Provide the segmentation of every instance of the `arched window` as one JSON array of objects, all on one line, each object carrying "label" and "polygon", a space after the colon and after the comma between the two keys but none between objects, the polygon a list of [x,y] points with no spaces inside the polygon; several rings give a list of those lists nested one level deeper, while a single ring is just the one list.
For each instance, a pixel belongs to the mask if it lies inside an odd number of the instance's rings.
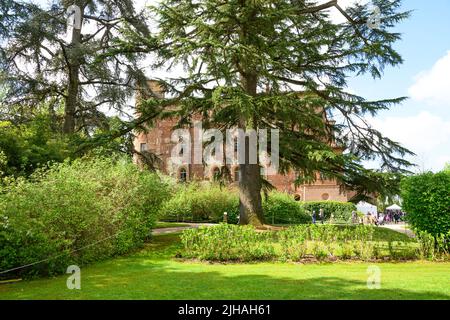
[{"label": "arched window", "polygon": [[187,172],[185,168],[181,168],[179,171],[179,180],[182,182],[186,182],[187,180]]},{"label": "arched window", "polygon": [[234,170],[234,181],[239,182],[240,180],[240,171],[239,167],[235,167]]}]

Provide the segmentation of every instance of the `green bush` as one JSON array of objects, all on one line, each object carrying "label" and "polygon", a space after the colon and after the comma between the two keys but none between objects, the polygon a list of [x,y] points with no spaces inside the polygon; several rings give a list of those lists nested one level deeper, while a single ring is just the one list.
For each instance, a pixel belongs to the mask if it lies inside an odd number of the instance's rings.
[{"label": "green bush", "polygon": [[225,224],[219,224],[218,226],[208,227],[203,227],[196,229],[185,230],[181,237],[184,249],[180,255],[186,258],[197,258],[202,260],[219,261],[244,261],[265,260],[270,259],[275,256],[275,251],[271,243],[271,233],[259,233],[251,226],[240,226]]},{"label": "green bush", "polygon": [[165,186],[156,175],[141,171],[133,164],[124,160],[116,161],[98,158],[89,160],[85,159],[52,166],[47,172],[36,172],[29,181],[19,180],[0,195],[0,271],[50,258],[50,260],[19,270],[16,275],[49,275],[65,272],[65,268],[71,264],[81,265],[118,254],[122,254],[140,246],[148,236],[155,219],[158,208],[168,194]]},{"label": "green bush", "polygon": [[263,201],[263,209],[266,223],[271,224],[302,224],[311,222],[311,217],[305,213],[305,211],[299,202],[295,201],[291,196],[285,193],[277,192],[271,192],[268,197],[268,198]]},{"label": "green bush", "polygon": [[319,219],[319,210],[323,208],[324,214],[324,218],[328,221],[333,213],[334,218],[334,222],[347,222],[351,221],[351,215],[352,211],[356,211],[356,208],[355,204],[348,202],[326,201],[312,201],[310,202],[303,202],[302,205],[305,211],[311,214],[315,209],[317,219]]},{"label": "green bush", "polygon": [[190,183],[182,185],[176,188],[175,194],[162,206],[160,220],[183,222],[219,222],[223,221],[223,214],[227,211],[229,223],[237,223],[239,212],[239,198],[236,190],[223,187],[213,184]]},{"label": "green bush", "polygon": [[[181,237],[184,248],[179,255],[180,257],[214,261],[253,261],[262,260],[299,261],[303,259],[309,260],[313,258],[319,260],[336,260],[357,259],[361,260],[382,259],[386,258],[394,260],[416,259],[418,255],[416,243],[386,240],[374,241],[374,227],[362,225],[344,228],[330,225],[298,225],[275,232],[259,232],[250,226],[222,225],[184,231]],[[448,252],[441,254],[440,258],[448,258]]]},{"label": "green bush", "polygon": [[[239,210],[239,197],[237,189],[225,188],[213,183],[198,183],[194,182],[176,187],[174,194],[162,207],[160,219],[166,221],[189,222],[223,222],[223,212],[228,213],[228,222],[234,224],[238,222]],[[307,223],[312,220],[305,212],[300,204],[287,194],[279,192],[271,192],[268,197],[263,202],[263,207],[266,223],[270,224]]]},{"label": "green bush", "polygon": [[425,231],[435,236],[442,234],[447,234],[450,230],[450,171],[446,171],[438,173],[426,173],[408,177],[403,179],[401,185],[401,196],[403,200],[403,208],[407,214],[407,219],[413,228],[420,231]]}]

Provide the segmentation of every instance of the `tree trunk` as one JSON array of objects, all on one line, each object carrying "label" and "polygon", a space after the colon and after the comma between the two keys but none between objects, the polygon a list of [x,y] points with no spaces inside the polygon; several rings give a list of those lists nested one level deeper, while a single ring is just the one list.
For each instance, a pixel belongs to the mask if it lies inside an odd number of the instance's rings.
[{"label": "tree trunk", "polygon": [[264,223],[264,219],[262,207],[261,186],[260,169],[258,164],[240,164],[240,190],[239,194],[240,198],[240,215],[239,224],[243,225],[250,224],[256,226],[262,226]]},{"label": "tree trunk", "polygon": [[[240,190],[239,194],[240,198],[240,213],[239,224],[243,225],[250,224],[256,226],[262,226],[264,223],[264,218],[262,206],[261,188],[262,187],[259,164],[250,164],[249,149],[250,151],[249,140],[246,136],[245,143],[245,163],[240,165],[240,180],[239,184]],[[256,95],[257,82],[257,78],[256,74],[246,74],[241,76],[241,82],[247,93],[251,95]],[[251,121],[254,119],[241,119],[240,124],[241,130],[252,129],[258,130],[255,126],[255,121]]]}]

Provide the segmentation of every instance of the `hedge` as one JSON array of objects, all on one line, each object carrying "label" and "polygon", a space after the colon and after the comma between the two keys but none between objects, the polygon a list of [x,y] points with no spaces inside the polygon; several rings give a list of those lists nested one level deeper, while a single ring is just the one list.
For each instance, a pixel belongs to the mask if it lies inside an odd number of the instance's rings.
[{"label": "hedge", "polygon": [[301,203],[294,200],[292,196],[285,193],[277,192],[272,192],[267,199],[263,201],[263,207],[266,223],[271,224],[291,224],[298,223],[302,224],[311,222],[311,218],[305,211]]},{"label": "hedge", "polygon": [[[221,187],[214,183],[203,183],[194,182],[178,186],[171,199],[163,204],[161,211],[160,219],[166,221],[189,222],[219,222],[223,221],[223,213],[228,212],[228,223],[237,223],[239,214],[239,199],[238,190],[231,188]],[[329,219],[333,212],[335,222],[347,222],[351,220],[351,212],[357,208],[353,203],[326,201],[306,202],[296,202],[292,196],[285,193],[275,191],[270,193],[266,200],[265,198],[262,203],[266,223],[271,224],[302,224],[312,222],[311,214],[314,209],[318,216],[319,208],[324,208],[325,219]]]},{"label": "hedge", "polygon": [[401,185],[401,196],[403,200],[402,207],[407,214],[406,216],[408,221],[412,227],[420,231],[425,231],[435,236],[442,234],[447,234],[450,230],[450,171],[445,171],[435,174],[430,172],[409,177],[403,179]]},{"label": "hedge", "polygon": [[319,216],[319,210],[323,209],[325,219],[328,221],[333,213],[335,223],[336,222],[350,222],[351,218],[352,211],[356,211],[356,205],[352,203],[348,202],[328,201],[313,201],[311,202],[303,202],[302,205],[305,211],[311,215],[314,209],[316,212],[316,216],[318,220]]},{"label": "hedge", "polygon": [[49,260],[11,273],[7,273],[5,277],[18,276],[51,275],[65,272],[67,267],[72,264],[81,265],[130,251],[140,246],[149,235],[161,203],[168,195],[168,190],[156,175],[141,171],[135,165],[125,160],[115,161],[101,158],[76,160],[72,163],[67,162],[53,166],[46,172],[35,173],[29,181],[19,180],[4,190],[0,197],[0,270],[5,270],[32,263],[48,258]]},{"label": "hedge", "polygon": [[237,223],[239,212],[239,199],[236,190],[226,188],[222,188],[216,184],[209,184],[193,182],[193,183],[184,184],[179,187],[171,198],[162,205],[160,216],[160,220],[168,221],[187,222],[219,222],[223,221],[223,213],[227,211],[229,223]]}]

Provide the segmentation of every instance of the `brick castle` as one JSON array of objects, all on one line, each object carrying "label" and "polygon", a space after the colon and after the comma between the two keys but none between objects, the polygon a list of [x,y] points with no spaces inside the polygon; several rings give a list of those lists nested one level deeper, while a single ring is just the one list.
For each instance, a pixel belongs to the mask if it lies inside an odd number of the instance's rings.
[{"label": "brick castle", "polygon": [[[134,142],[134,148],[141,152],[148,151],[154,153],[161,160],[159,168],[164,173],[176,178],[181,181],[204,180],[212,180],[220,169],[218,165],[211,165],[193,164],[193,154],[191,154],[191,164],[184,164],[180,165],[172,163],[171,158],[172,150],[176,144],[171,139],[174,126],[177,124],[177,119],[172,118],[162,120],[158,120],[153,127],[149,129],[147,133],[141,133],[136,135]],[[314,183],[295,186],[294,182],[296,178],[295,172],[291,172],[285,175],[277,174],[264,177],[280,191],[290,194],[298,201],[316,201],[320,200],[341,201],[348,201],[355,193],[342,190],[336,181],[317,179]],[[232,183],[237,184],[239,179],[239,168],[238,163],[227,165],[230,172]],[[149,80],[150,89],[162,97],[163,93],[155,82]],[[193,121],[201,121],[201,116],[194,117]],[[190,128],[191,137],[194,137],[194,129]],[[138,163],[138,158],[136,155],[134,161]],[[336,146],[336,153],[340,151]]]}]

